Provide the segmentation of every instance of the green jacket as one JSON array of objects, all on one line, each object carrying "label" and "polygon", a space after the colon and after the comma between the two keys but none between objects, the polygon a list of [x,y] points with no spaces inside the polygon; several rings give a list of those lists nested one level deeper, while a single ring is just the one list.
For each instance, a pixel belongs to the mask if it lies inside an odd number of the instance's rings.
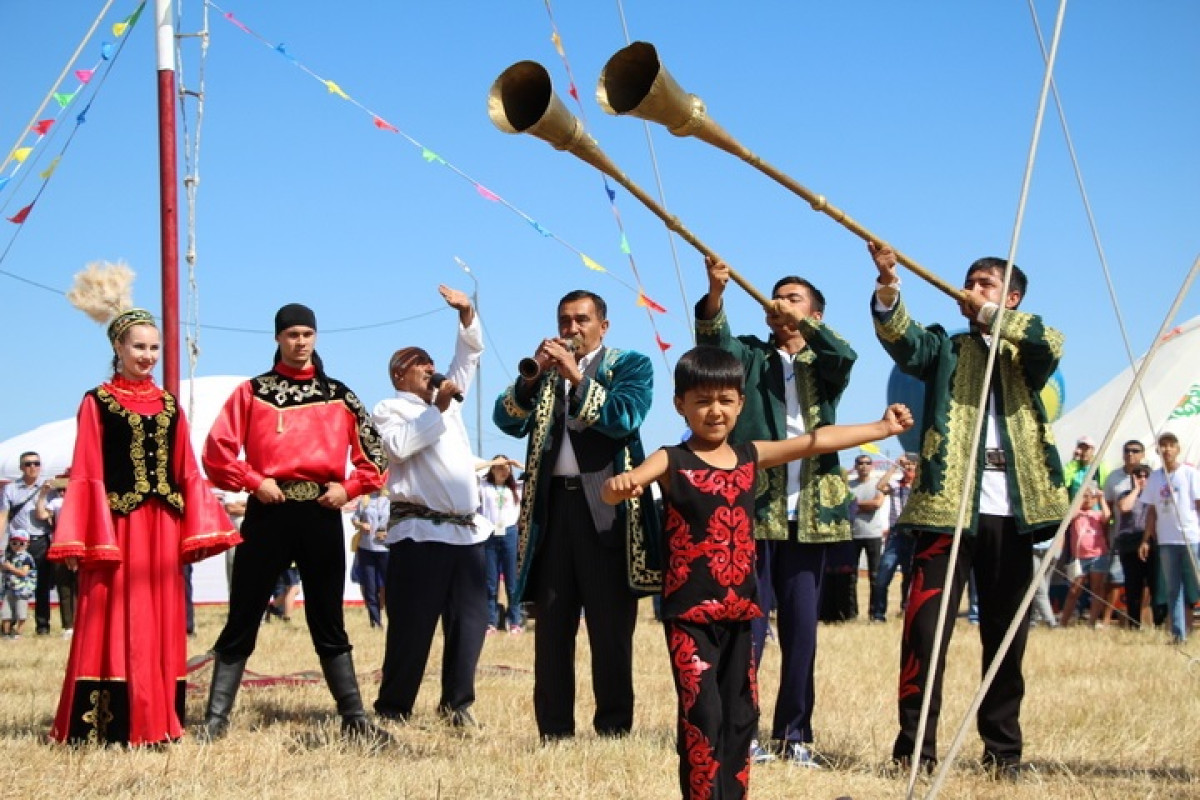
[{"label": "green jacket", "polygon": [[[756,440],[782,440],[786,438],[786,407],[781,356],[775,344],[752,336],[732,336],[723,308],[712,320],[700,320],[698,303],[696,322],[697,343],[720,347],[742,360],[745,377],[745,405],[729,441],[734,444]],[[801,324],[806,347],[793,357],[797,389],[806,431],[836,423],[836,409],[857,357],[851,346],[827,325],[809,318]],[[805,543],[825,543],[850,540],[851,536],[848,512],[851,498],[836,452],[812,457],[802,462],[797,518],[798,541]],[[758,471],[755,535],[757,539],[788,540],[786,465]]]},{"label": "green jacket", "polygon": [[[981,435],[978,452],[969,453],[989,347],[981,335],[974,332],[949,335],[941,326],[924,327],[912,319],[901,299],[890,312],[873,312],[877,338],[902,371],[923,381],[926,387],[921,437],[921,457],[916,484],[896,525],[899,530],[921,529],[950,534],[955,530],[968,461],[974,458],[976,465],[970,512],[965,529],[969,534],[977,528],[985,442]],[[1062,355],[1063,335],[1055,329],[1046,327],[1038,316],[1014,310],[1005,311],[998,335],[1001,340],[993,375],[996,387],[998,426],[1005,457],[1010,499],[1018,531],[1043,538],[1052,533],[1068,509],[1061,464],[1050,423],[1039,393],[1056,368]]]}]

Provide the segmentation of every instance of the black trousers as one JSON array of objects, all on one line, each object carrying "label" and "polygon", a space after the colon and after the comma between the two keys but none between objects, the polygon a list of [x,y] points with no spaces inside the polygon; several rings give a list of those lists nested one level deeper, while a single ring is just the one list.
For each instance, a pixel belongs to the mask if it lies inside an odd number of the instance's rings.
[{"label": "black trousers", "polygon": [[59,601],[59,607],[61,623],[64,630],[73,629],[76,608],[77,572],[68,568],[63,562],[57,562],[53,566]]},{"label": "black trousers", "polygon": [[[1032,538],[1017,533],[1014,518],[981,515],[974,536],[964,534],[954,568],[949,564],[951,536],[924,531],[916,532],[913,572],[902,643],[898,708],[900,731],[893,746],[894,758],[912,756],[933,646],[938,610],[950,574],[949,611],[942,639],[937,673],[932,683],[930,710],[920,754],[922,760],[937,761],[936,739],[946,655],[964,587],[973,568],[976,580],[980,614],[979,631],[982,644],[982,672],[988,669],[1032,579]],[[1019,763],[1022,753],[1022,735],[1019,718],[1025,688],[1021,667],[1028,634],[1028,614],[1021,624],[977,713],[977,726],[984,745],[984,759],[1004,763]]]},{"label": "black trousers", "polygon": [[488,624],[485,544],[463,545],[403,540],[389,546],[385,595],[388,619],[386,647],[376,711],[387,716],[409,717],[419,691],[439,617],[443,624],[444,643],[439,711],[453,711],[469,709],[475,699],[475,675]]},{"label": "black trousers", "polygon": [[632,671],[633,643],[638,600],[628,587],[623,547],[602,547],[582,489],[567,489],[555,481],[551,487],[549,519],[533,564],[533,598],[536,603],[534,709],[539,732],[544,737],[562,737],[574,735],[575,663],[576,641],[582,609],[591,649],[592,684],[597,706],[592,724],[600,735],[621,735],[632,729],[634,696]]},{"label": "black trousers", "polygon": [[55,583],[54,565],[48,560],[47,555],[51,541],[49,536],[44,535],[36,537],[31,537],[28,546],[27,551],[34,561],[37,573],[34,598],[34,614],[37,633],[48,633],[50,629],[50,592]]},{"label": "black trousers", "polygon": [[677,750],[680,758],[679,773],[682,797],[727,800],[747,797],[750,766],[749,749],[757,731],[759,717],[755,668],[752,656],[752,635],[750,621],[734,621],[699,624],[674,619],[665,621],[664,627],[678,701]]},{"label": "black trousers", "polygon": [[300,575],[305,599],[305,615],[312,642],[320,659],[330,658],[352,651],[344,626],[343,609],[343,590],[346,572],[346,550],[340,510],[323,508],[315,500],[265,505],[252,496],[249,500],[241,534],[244,541],[237,549],[233,567],[227,622],[212,649],[226,661],[248,658],[255,648],[258,630],[280,573],[294,561]]}]

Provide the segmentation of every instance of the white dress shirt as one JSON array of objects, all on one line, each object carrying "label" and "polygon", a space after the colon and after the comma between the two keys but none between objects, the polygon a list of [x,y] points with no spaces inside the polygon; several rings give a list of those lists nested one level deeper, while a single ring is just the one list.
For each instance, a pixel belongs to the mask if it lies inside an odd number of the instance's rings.
[{"label": "white dress shirt", "polygon": [[[389,492],[391,499],[419,503],[439,512],[475,515],[475,527],[418,519],[405,519],[389,529],[386,543],[391,544],[403,539],[461,545],[483,542],[492,532],[492,525],[476,513],[480,502],[478,480],[475,469],[477,457],[472,453],[462,415],[462,403],[452,401],[444,413],[411,392],[398,391],[395,397],[381,401],[373,410],[372,417],[389,457]],[[469,327],[459,327],[454,356],[446,375],[465,395],[473,381],[483,349],[482,326],[476,313]]]}]

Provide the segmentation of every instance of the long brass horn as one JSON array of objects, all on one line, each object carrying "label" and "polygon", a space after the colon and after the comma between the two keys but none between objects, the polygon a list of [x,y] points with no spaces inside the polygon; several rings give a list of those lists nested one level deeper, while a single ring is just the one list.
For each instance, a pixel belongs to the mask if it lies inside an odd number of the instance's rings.
[{"label": "long brass horn", "polygon": [[[629,115],[661,124],[676,136],[694,136],[745,161],[804,199],[813,209],[824,213],[867,242],[880,244],[884,241],[838,208],[762,159],[739,142],[707,115],[705,105],[701,99],[684,91],[662,65],[655,47],[648,42],[635,42],[612,55],[603,70],[597,86],[597,101],[606,112],[615,115]],[[897,260],[910,270],[956,300],[963,301],[963,291],[943,280],[909,257],[896,250]]]},{"label": "long brass horn", "polygon": [[[572,154],[614,179],[663,221],[667,226],[704,255],[718,261],[721,257],[700,240],[619,169],[600,148],[554,92],[549,74],[543,66],[534,61],[520,61],[505,69],[490,88],[488,100],[488,113],[494,125],[504,133],[528,133]],[[772,310],[772,302],[730,267],[730,278],[767,310]]]}]

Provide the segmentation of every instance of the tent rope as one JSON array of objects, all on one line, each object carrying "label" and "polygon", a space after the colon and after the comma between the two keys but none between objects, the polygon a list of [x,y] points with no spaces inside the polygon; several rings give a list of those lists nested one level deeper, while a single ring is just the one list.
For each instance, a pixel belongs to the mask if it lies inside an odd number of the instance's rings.
[{"label": "tent rope", "polygon": [[[1007,297],[1033,174],[1056,55],[1061,35],[1067,0],[1060,0],[1050,54],[1045,68],[1009,250],[1005,266],[1001,297]],[[912,800],[921,762],[921,754],[931,703],[931,692],[940,663],[941,642],[945,629],[951,592],[944,589],[940,599],[930,659],[922,692],[922,702],[910,765],[906,798]],[[1002,302],[990,324],[991,334],[969,453],[978,453],[991,394],[991,384],[1001,339],[995,332],[1002,329],[1006,308]],[[953,570],[958,558],[964,527],[973,499],[976,468],[976,459],[967,459],[965,479],[949,556],[948,578],[953,582]],[[927,798],[935,798],[961,746],[961,734],[941,764]],[[992,663],[993,668],[999,663],[1003,650]]]}]

